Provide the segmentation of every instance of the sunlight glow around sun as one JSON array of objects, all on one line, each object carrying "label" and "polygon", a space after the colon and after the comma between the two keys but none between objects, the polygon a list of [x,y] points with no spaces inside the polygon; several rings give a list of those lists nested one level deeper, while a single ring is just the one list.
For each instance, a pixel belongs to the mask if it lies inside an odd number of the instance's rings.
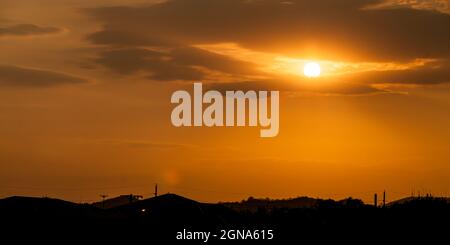
[{"label": "sunlight glow around sun", "polygon": [[318,77],[321,73],[321,69],[319,64],[315,62],[308,62],[304,65],[303,69],[304,75],[310,78],[313,78]]}]

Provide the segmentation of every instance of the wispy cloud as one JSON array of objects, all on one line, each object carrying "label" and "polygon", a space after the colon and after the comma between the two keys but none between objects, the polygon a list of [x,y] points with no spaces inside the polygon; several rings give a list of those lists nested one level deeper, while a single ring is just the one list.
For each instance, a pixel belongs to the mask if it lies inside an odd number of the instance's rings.
[{"label": "wispy cloud", "polygon": [[77,142],[80,143],[96,144],[103,145],[108,145],[123,146],[135,148],[148,148],[163,149],[186,148],[193,148],[197,147],[196,145],[168,142],[163,142],[147,140],[125,139],[78,139]]}]

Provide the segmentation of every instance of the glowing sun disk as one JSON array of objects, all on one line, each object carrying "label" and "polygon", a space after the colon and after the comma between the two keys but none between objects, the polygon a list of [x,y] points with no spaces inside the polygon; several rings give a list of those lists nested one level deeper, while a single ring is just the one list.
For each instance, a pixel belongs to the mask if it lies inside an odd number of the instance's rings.
[{"label": "glowing sun disk", "polygon": [[310,78],[314,78],[319,76],[321,72],[321,69],[319,64],[315,62],[308,62],[304,65],[303,69],[304,75]]}]

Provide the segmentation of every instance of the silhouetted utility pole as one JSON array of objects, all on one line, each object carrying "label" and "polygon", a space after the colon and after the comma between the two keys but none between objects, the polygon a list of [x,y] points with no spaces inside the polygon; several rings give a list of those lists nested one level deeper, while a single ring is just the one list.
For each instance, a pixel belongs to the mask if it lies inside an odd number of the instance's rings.
[{"label": "silhouetted utility pole", "polygon": [[155,183],[154,196],[157,197],[158,185],[156,184]]},{"label": "silhouetted utility pole", "polygon": [[128,196],[129,202],[130,203],[132,203],[134,198],[133,194],[131,194]]},{"label": "silhouetted utility pole", "polygon": [[377,207],[377,200],[378,202],[377,197],[377,193],[375,193],[374,196],[374,206]]},{"label": "silhouetted utility pole", "polygon": [[102,208],[105,208],[105,198],[109,196],[104,194],[103,194],[99,195],[102,197]]},{"label": "silhouetted utility pole", "polygon": [[385,207],[386,203],[386,191],[383,191],[383,209]]}]

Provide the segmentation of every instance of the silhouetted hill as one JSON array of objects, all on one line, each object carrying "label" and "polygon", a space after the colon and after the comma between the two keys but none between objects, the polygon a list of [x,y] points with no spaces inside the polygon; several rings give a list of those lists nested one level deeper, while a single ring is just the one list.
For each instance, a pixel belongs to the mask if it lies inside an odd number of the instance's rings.
[{"label": "silhouetted hill", "polygon": [[407,197],[396,200],[391,202],[386,205],[388,206],[409,205],[412,203],[423,203],[436,202],[440,202],[450,204],[450,198],[441,197],[437,197],[427,196],[423,197],[409,196],[411,197]]},{"label": "silhouetted hill", "polygon": [[166,194],[142,200],[141,200],[114,208],[115,211],[141,212],[146,208],[148,212],[153,211],[163,211],[168,210],[172,211],[180,209],[187,210],[195,212],[200,208],[200,203],[190,199],[174,194]]},{"label": "silhouetted hill", "polygon": [[146,222],[157,223],[161,225],[168,223],[172,225],[190,225],[195,224],[210,225],[227,223],[228,222],[237,216],[233,211],[219,204],[208,204],[202,203],[174,194],[166,194],[138,201],[107,210],[107,211],[121,217],[132,217]]},{"label": "silhouetted hill", "polygon": [[58,199],[49,198],[45,197],[44,198],[28,197],[13,196],[5,199],[0,199],[0,214],[4,217],[12,217],[16,218],[21,217],[32,217],[41,216],[49,218],[52,217],[56,218],[69,217],[78,217],[81,215],[91,215],[96,211],[94,207],[90,205],[84,204],[78,204]]},{"label": "silhouetted hill", "polygon": [[128,194],[130,195],[121,195],[117,197],[111,198],[101,201],[93,203],[91,204],[94,206],[99,208],[106,209],[113,208],[132,203],[138,201],[143,196]]},{"label": "silhouetted hill", "polygon": [[14,239],[23,238],[44,238],[45,242],[51,240],[60,241],[68,238],[81,244],[88,240],[116,242],[120,240],[128,243],[142,240],[167,242],[174,241],[176,233],[185,229],[193,231],[210,231],[219,235],[222,229],[231,230],[235,229],[256,230],[270,229],[275,232],[276,244],[292,242],[303,243],[313,241],[317,243],[343,241],[347,243],[362,243],[359,237],[370,238],[370,241],[399,238],[404,244],[411,234],[427,237],[445,237],[450,227],[450,205],[445,198],[426,198],[404,199],[382,208],[366,205],[357,199],[348,198],[338,201],[317,199],[304,197],[276,200],[252,198],[236,203],[211,204],[203,203],[173,194],[166,194],[159,196],[133,202],[108,209],[102,209],[86,204],[79,204],[51,198],[12,197],[0,200],[0,223],[4,234],[14,235]]}]

